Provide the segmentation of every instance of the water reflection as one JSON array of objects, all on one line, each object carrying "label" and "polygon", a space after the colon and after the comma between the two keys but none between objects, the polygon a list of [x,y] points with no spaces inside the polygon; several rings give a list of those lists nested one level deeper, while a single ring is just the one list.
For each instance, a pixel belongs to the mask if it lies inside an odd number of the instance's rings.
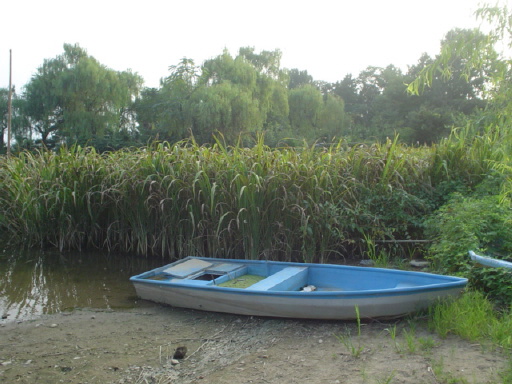
[{"label": "water reflection", "polygon": [[129,281],[130,276],[162,265],[164,261],[144,258],[96,253],[66,253],[18,250],[3,250],[0,254],[0,315],[9,320],[34,318],[42,314],[49,314],[83,307],[103,309],[130,308],[136,305],[135,291]]}]

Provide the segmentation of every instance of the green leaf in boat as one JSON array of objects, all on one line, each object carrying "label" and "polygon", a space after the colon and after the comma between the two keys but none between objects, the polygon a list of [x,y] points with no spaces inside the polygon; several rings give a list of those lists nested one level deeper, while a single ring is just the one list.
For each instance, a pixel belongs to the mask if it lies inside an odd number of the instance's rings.
[{"label": "green leaf in boat", "polygon": [[218,286],[232,288],[238,288],[242,289],[247,288],[252,285],[264,279],[265,278],[264,276],[252,275],[247,274],[241,276],[222,283],[218,284]]}]

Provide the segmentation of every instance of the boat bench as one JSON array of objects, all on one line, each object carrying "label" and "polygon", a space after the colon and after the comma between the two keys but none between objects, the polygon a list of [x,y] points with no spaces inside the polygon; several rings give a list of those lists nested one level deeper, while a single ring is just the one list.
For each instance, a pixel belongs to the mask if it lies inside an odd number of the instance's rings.
[{"label": "boat bench", "polygon": [[270,291],[296,291],[307,284],[308,267],[287,267],[250,286],[249,290]]}]

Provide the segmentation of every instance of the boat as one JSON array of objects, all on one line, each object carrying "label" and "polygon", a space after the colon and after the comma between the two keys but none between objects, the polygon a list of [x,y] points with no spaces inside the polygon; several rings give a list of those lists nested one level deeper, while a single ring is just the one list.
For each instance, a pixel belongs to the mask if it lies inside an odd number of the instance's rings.
[{"label": "boat", "polygon": [[510,262],[503,260],[493,258],[486,256],[477,255],[474,251],[469,251],[469,255],[472,261],[484,266],[494,267],[498,268],[499,267],[512,269],[512,262]]},{"label": "boat", "polygon": [[467,279],[421,272],[356,266],[247,260],[207,258],[191,256],[130,278],[138,296],[142,299],[177,307],[234,314],[286,318],[347,320],[361,318],[396,317],[424,309],[440,298],[453,297],[459,295],[467,283]]}]

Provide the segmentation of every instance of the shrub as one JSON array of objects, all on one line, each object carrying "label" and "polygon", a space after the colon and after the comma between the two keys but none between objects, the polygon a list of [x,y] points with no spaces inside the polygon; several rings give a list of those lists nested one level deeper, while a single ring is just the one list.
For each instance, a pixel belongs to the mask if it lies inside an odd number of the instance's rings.
[{"label": "shrub", "polygon": [[512,219],[510,209],[502,204],[498,195],[464,197],[460,193],[455,193],[447,204],[442,207],[426,221],[427,232],[434,241],[430,249],[430,257],[440,269],[446,272],[454,273],[466,271],[469,264],[468,251],[473,250],[485,253],[491,253],[501,255],[509,254],[512,250],[512,229],[507,223]]},{"label": "shrub", "polygon": [[512,228],[509,224],[512,217],[512,213],[509,207],[503,201],[498,194],[501,184],[500,178],[491,177],[475,188],[471,196],[464,196],[459,193],[454,193],[449,201],[426,221],[427,232],[434,241],[429,250],[429,257],[441,272],[463,275],[468,278],[471,286],[483,292],[500,304],[510,305],[512,301],[511,271],[498,268],[480,268],[472,263],[467,255],[469,250],[501,259],[505,258],[512,253]]}]

